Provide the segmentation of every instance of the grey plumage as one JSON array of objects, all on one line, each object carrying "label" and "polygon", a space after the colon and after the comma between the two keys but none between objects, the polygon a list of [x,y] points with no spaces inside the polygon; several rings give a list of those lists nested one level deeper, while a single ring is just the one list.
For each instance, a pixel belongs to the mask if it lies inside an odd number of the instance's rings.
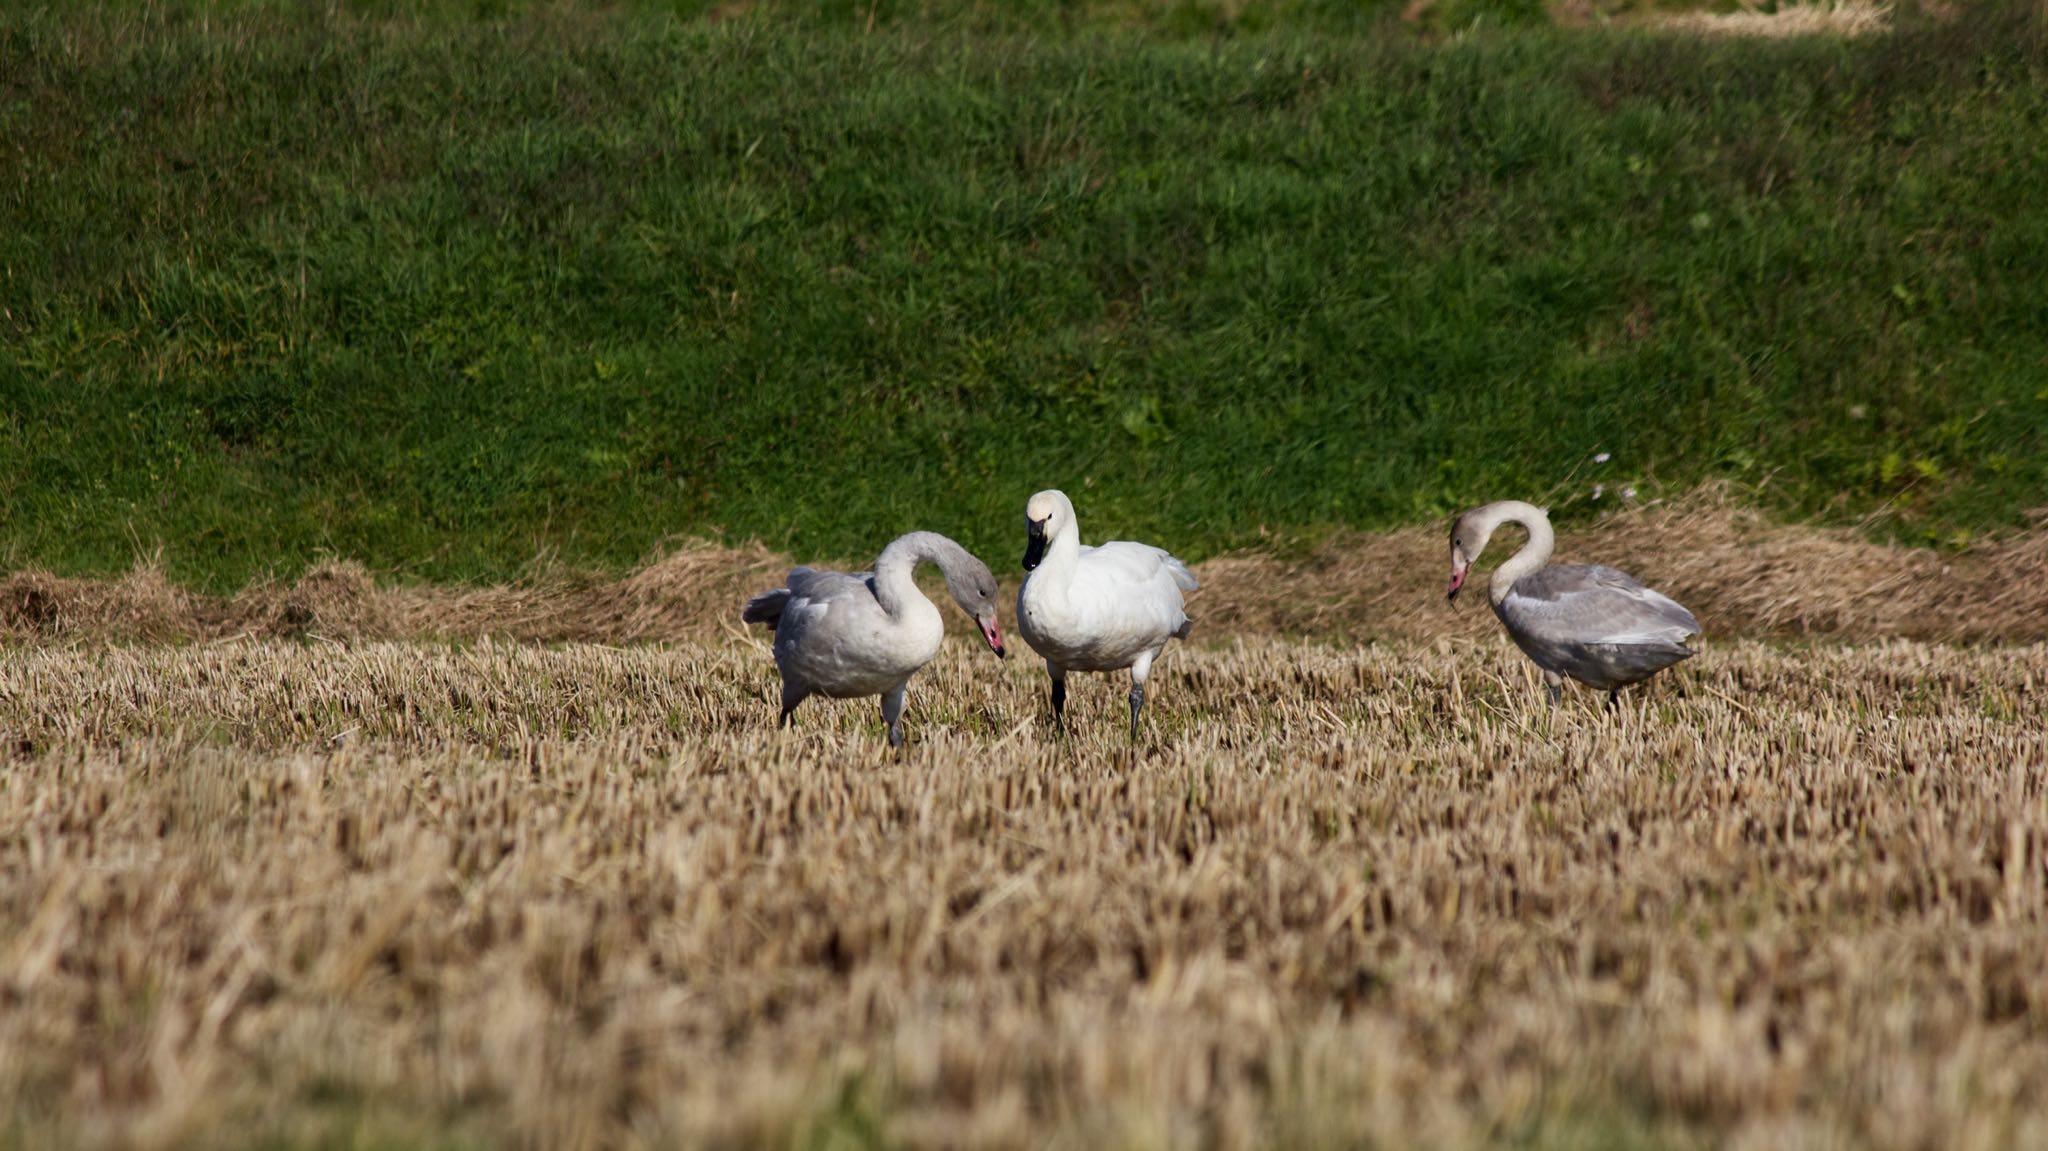
[{"label": "grey plumage", "polygon": [[775,630],[791,597],[790,588],[782,587],[758,594],[747,601],[743,608],[742,615],[743,623],[765,623],[771,631]]},{"label": "grey plumage", "polygon": [[1696,653],[1685,642],[1700,633],[1699,623],[1689,610],[1616,569],[1604,566],[1550,565],[1517,580],[1494,609],[1518,647],[1543,669],[1609,692],[1640,681]]},{"label": "grey plumage", "polygon": [[744,622],[765,624],[775,633],[774,654],[783,685],[780,723],[787,725],[796,707],[812,694],[835,698],[880,697],[891,744],[900,746],[904,737],[901,718],[909,678],[936,654],[944,634],[940,614],[912,581],[912,570],[923,561],[938,564],[954,601],[978,624],[988,645],[1000,657],[1003,651],[995,601],[998,585],[986,565],[948,538],[927,532],[912,532],[885,547],[872,572],[846,573],[797,566],[788,573],[784,586],[753,595],[741,608]]}]

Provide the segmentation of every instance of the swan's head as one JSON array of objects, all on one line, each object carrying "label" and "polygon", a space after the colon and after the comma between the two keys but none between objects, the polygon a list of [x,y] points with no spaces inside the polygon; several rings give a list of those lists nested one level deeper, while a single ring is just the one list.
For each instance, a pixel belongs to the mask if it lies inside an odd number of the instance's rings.
[{"label": "swan's head", "polygon": [[1447,599],[1453,603],[1466,582],[1470,568],[1483,551],[1496,525],[1483,515],[1485,508],[1476,508],[1464,513],[1453,523],[1451,531],[1451,572]]},{"label": "swan's head", "polygon": [[1000,658],[1006,655],[1000,630],[996,603],[998,584],[990,569],[978,559],[969,555],[959,563],[945,570],[946,583],[949,592],[964,612],[975,620],[991,650]]},{"label": "swan's head", "polygon": [[1049,542],[1072,516],[1072,505],[1066,496],[1058,490],[1046,490],[1033,495],[1027,503],[1026,512],[1027,548],[1021,565],[1027,572],[1035,569],[1042,561]]},{"label": "swan's head", "polygon": [[1495,530],[1504,523],[1515,522],[1534,533],[1536,524],[1547,524],[1547,510],[1519,501],[1508,500],[1491,503],[1467,510],[1454,521],[1451,530],[1451,573],[1448,596],[1453,601],[1466,582],[1469,570],[1478,560]]}]

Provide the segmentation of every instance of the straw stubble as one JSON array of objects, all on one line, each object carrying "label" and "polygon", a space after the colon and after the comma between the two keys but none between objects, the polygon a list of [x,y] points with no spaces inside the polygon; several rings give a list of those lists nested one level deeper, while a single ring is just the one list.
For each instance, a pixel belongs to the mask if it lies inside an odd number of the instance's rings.
[{"label": "straw stubble", "polygon": [[631,648],[236,641],[201,646],[16,648],[0,664],[0,997],[0,1101],[15,1142],[216,1143],[231,1129],[252,1140],[523,1141],[545,1146],[786,1144],[843,1137],[917,1146],[1569,1145],[1584,1139],[1995,1147],[2048,1137],[2044,891],[2044,649],[1960,650],[1907,643],[1794,650],[1717,646],[1606,716],[1588,692],[1548,710],[1526,662],[1498,641],[1335,650],[1259,641],[1171,655],[1143,745],[1124,742],[1121,686],[1097,676],[1076,681],[1071,740],[1049,735],[1040,675],[955,644],[914,683],[907,754],[888,754],[871,703],[806,706],[793,733],[773,732],[773,666],[751,645]]}]

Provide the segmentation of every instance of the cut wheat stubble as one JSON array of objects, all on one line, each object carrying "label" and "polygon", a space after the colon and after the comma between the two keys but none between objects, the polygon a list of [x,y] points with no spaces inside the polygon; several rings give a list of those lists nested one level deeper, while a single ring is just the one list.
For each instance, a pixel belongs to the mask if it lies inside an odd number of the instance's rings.
[{"label": "cut wheat stubble", "polygon": [[1580,1132],[1620,1121],[1720,1141],[1987,1146],[2047,1137],[2048,1052],[2038,1038],[2048,994],[2046,648],[1713,646],[1647,695],[1643,712],[1528,714],[1533,671],[1505,642],[1337,650],[1257,640],[1185,652],[1155,704],[1173,739],[1131,755],[1113,701],[1089,700],[1066,742],[1045,732],[1035,668],[1003,668],[957,643],[930,665],[908,754],[892,759],[864,711],[820,711],[788,739],[772,732],[775,676],[748,645],[613,648],[237,641],[188,647],[18,647],[0,665],[0,939],[0,1106],[37,1139],[193,1142],[227,1129],[305,1139],[351,1122],[405,1141],[450,1128],[556,1146],[792,1142],[857,1118],[904,1145],[1081,1146],[1141,1142],[1470,1146],[1505,1130]]}]

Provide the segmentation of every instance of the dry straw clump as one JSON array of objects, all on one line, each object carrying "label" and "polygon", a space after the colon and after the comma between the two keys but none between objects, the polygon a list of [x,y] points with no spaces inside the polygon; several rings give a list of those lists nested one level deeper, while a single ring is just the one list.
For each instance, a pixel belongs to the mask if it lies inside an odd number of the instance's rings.
[{"label": "dry straw clump", "polygon": [[2048,1144],[2048,647],[1715,645],[1610,716],[1584,692],[1549,710],[1525,660],[1496,639],[1337,648],[1258,640],[1176,650],[1162,667],[1152,741],[1133,750],[1115,735],[1122,690],[1095,678],[1076,684],[1076,736],[1050,737],[1039,673],[953,644],[913,685],[914,742],[900,760],[885,751],[871,703],[817,706],[776,734],[773,667],[757,644],[555,648],[241,639],[183,646],[16,646],[0,667],[0,1139],[26,1145],[1032,1146],[1816,1146],[1989,1148]]},{"label": "dry straw clump", "polygon": [[59,578],[42,571],[25,571],[0,580],[0,636],[39,637],[66,634],[111,635],[150,640],[176,639],[217,626],[221,610],[217,603],[171,584],[154,560],[143,563],[125,577],[112,581]]},{"label": "dry straw clump", "polygon": [[1811,3],[1782,3],[1767,11],[1747,1],[1736,12],[1707,12],[1697,11],[1660,15],[1649,22],[1651,27],[1709,35],[1777,39],[1822,35],[1850,38],[1889,31],[1893,5],[1869,0],[1821,0]]},{"label": "dry straw clump", "polygon": [[369,639],[465,637],[486,634],[533,640],[585,640],[616,643],[709,636],[737,628],[738,605],[747,595],[779,580],[790,564],[755,544],[734,548],[688,540],[663,557],[620,581],[565,575],[521,586],[461,587],[380,584],[362,565],[347,561],[319,564],[293,583],[261,582],[226,600],[172,586],[153,560],[115,582],[59,577],[32,570],[0,579],[0,637],[55,639],[211,640],[234,637]]},{"label": "dry straw clump", "polygon": [[[33,570],[0,580],[0,637],[194,639],[254,636],[347,639],[459,638],[487,634],[526,640],[622,643],[739,635],[738,608],[747,595],[780,581],[790,562],[757,545],[733,548],[692,541],[624,579],[564,576],[519,586],[472,588],[380,584],[360,565],[337,563],[316,568],[292,585],[260,584],[226,600],[180,590],[149,565],[118,581],[60,579]],[[2030,642],[2048,639],[2048,531],[2037,529],[1952,554],[1873,543],[1852,531],[1779,524],[1709,490],[1678,501],[1631,508],[1561,535],[1559,560],[1619,565],[1691,606],[1713,637],[1805,637]],[[1299,561],[1254,552],[1224,556],[1196,566],[1205,588],[1190,603],[1204,637],[1283,634],[1362,639],[1476,638],[1497,627],[1484,609],[1451,612],[1442,602],[1448,555],[1442,529],[1426,526],[1388,533],[1343,535]]]}]

